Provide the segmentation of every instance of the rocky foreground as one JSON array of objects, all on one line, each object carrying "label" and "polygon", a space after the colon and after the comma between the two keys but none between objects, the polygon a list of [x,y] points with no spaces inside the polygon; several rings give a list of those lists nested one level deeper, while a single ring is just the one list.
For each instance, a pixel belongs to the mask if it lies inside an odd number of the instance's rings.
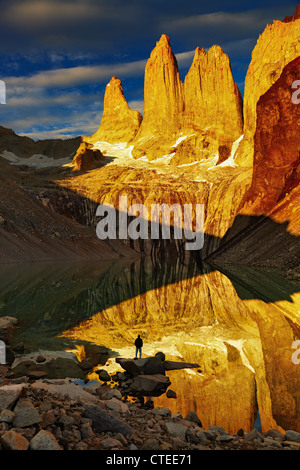
[{"label": "rocky foreground", "polygon": [[[300,433],[288,429],[284,434],[275,429],[262,433],[254,429],[246,433],[241,428],[232,436],[221,427],[212,424],[207,429],[203,429],[201,421],[193,410],[183,417],[180,413],[172,414],[167,407],[155,407],[151,396],[157,396],[166,392],[169,399],[176,398],[176,392],[169,389],[170,381],[165,372],[177,368],[198,368],[198,364],[179,363],[165,360],[164,354],[160,352],[153,357],[136,360],[119,358],[115,359],[123,370],[111,375],[104,369],[98,370],[99,382],[95,380],[67,378],[54,378],[47,377],[51,368],[46,368],[47,358],[40,355],[26,361],[28,373],[16,378],[15,357],[14,349],[7,348],[7,358],[8,364],[0,366],[0,450],[154,450],[187,450],[300,450]],[[7,341],[11,338],[16,320],[12,317],[3,317],[0,323],[0,336]],[[80,369],[90,370],[89,358],[79,362]],[[53,361],[52,369],[57,371],[61,367]],[[24,356],[15,354],[19,360]],[[33,363],[38,370],[32,370]],[[21,350],[19,345],[15,350]]]}]

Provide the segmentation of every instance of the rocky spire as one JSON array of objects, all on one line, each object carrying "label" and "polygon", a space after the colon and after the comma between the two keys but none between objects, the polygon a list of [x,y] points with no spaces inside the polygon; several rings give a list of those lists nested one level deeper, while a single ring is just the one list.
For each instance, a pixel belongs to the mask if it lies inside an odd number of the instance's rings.
[{"label": "rocky spire", "polygon": [[144,88],[144,119],[138,137],[142,137],[149,134],[153,135],[155,132],[171,134],[177,131],[184,106],[183,101],[183,85],[179,75],[177,61],[171,50],[169,39],[164,33],[157,43],[148,60],[145,71]]},{"label": "rocky spire", "polygon": [[113,76],[106,87],[104,99],[104,109],[101,124],[98,131],[88,140],[93,142],[97,141],[118,142],[127,142],[135,136],[140,126],[142,120],[142,116],[139,112],[130,109],[124,95],[121,82],[117,77]]},{"label": "rocky spire", "polygon": [[195,52],[194,59],[184,83],[185,109],[185,127],[197,130],[205,130],[205,128],[214,128],[218,134],[229,136],[232,142],[241,136],[243,128],[242,111],[242,98],[239,90],[233,79],[229,57],[224,52],[220,46],[215,45],[206,52],[204,49],[197,48]]}]

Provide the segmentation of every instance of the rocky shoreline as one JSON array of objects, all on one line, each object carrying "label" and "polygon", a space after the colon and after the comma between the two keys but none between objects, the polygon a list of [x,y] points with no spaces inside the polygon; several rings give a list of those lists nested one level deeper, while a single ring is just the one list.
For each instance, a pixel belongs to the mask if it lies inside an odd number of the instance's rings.
[{"label": "rocky shoreline", "polygon": [[[109,375],[106,370],[98,370],[99,381],[68,378],[50,378],[48,372],[29,370],[28,374],[17,377],[14,371],[15,353],[7,347],[7,364],[0,366],[0,450],[52,450],[157,451],[237,450],[300,450],[300,433],[288,429],[284,434],[274,429],[263,433],[254,429],[246,433],[241,428],[232,436],[219,426],[213,425],[204,430],[200,419],[193,410],[184,417],[179,413],[172,414],[167,407],[154,407],[151,397],[165,393],[170,383],[162,368],[167,369],[183,367],[198,367],[197,364],[181,364],[166,360],[162,352],[155,356],[135,361],[117,357],[118,363],[124,371]],[[0,338],[8,344],[12,337],[17,320],[12,317],[1,317],[0,322]],[[47,361],[40,353],[35,359],[37,365],[43,366]],[[87,370],[92,366],[87,358],[82,361],[81,367]],[[176,393],[169,389],[169,397],[176,396]],[[23,350],[20,345],[14,349]],[[27,365],[30,369],[30,363],[27,359]]]}]

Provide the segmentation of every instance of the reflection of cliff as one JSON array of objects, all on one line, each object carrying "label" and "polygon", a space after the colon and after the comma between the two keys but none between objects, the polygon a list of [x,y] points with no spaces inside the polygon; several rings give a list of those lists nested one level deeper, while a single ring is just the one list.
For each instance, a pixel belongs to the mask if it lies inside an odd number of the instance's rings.
[{"label": "reflection of cliff", "polygon": [[[176,411],[187,412],[194,408],[205,425],[214,424],[222,425],[230,432],[236,432],[240,426],[249,431],[253,426],[256,411],[258,406],[263,429],[291,426],[297,428],[297,388],[300,384],[297,378],[297,366],[291,362],[291,346],[298,333],[299,313],[300,294],[292,294],[293,303],[282,301],[267,303],[249,296],[249,300],[241,300],[229,279],[218,271],[214,271],[153,289],[100,311],[88,320],[81,323],[64,333],[67,338],[82,339],[113,348],[123,354],[133,355],[132,345],[137,333],[141,333],[145,341],[144,354],[149,355],[158,350],[166,351],[167,357],[200,364],[202,373],[196,372],[187,375],[186,371],[172,373],[172,389],[177,391],[178,401],[162,397],[156,400]],[[234,411],[228,415],[229,404]]]}]

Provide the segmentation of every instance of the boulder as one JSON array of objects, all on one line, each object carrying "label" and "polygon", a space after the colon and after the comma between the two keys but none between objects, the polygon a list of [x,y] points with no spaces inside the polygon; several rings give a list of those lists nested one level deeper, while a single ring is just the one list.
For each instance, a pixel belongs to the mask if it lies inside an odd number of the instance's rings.
[{"label": "boulder", "polygon": [[0,442],[4,450],[27,450],[29,446],[29,442],[25,437],[13,430],[10,430],[2,435],[0,439]]},{"label": "boulder", "polygon": [[157,356],[134,360],[130,359],[116,358],[116,362],[120,364],[122,368],[134,376],[141,375],[149,375],[158,374],[165,375],[165,370],[161,360],[161,356],[159,355]]},{"label": "boulder", "polygon": [[[33,372],[41,371],[47,374],[47,378],[52,379],[50,378],[56,379],[68,377],[81,378],[85,378],[86,373],[79,366],[78,359],[74,353],[65,351],[40,351],[38,352],[24,355],[16,358],[11,366],[15,377],[18,377],[31,374]],[[39,362],[42,355],[45,361]]]},{"label": "boulder", "polygon": [[63,450],[61,446],[58,443],[56,439],[53,434],[49,431],[43,430],[41,430],[31,439],[29,448],[31,449],[29,450]]},{"label": "boulder", "polygon": [[13,406],[20,396],[22,391],[24,387],[24,384],[14,384],[12,385],[5,385],[0,388],[0,411],[7,409],[8,409]]},{"label": "boulder", "polygon": [[291,441],[300,443],[300,433],[297,432],[292,430],[287,430],[286,433],[286,437],[288,441]]},{"label": "boulder", "polygon": [[103,155],[99,149],[94,149],[92,144],[86,142],[82,142],[79,147],[72,161],[73,171],[88,171],[96,168],[100,165],[104,158]]},{"label": "boulder", "polygon": [[111,381],[111,377],[110,376],[106,370],[99,370],[95,372],[98,374],[100,380],[104,382],[108,382]]},{"label": "boulder", "polygon": [[13,421],[13,427],[25,427],[33,425],[41,422],[41,417],[39,413],[35,407],[34,407],[29,399],[24,399],[20,398],[14,409],[15,417]]},{"label": "boulder", "polygon": [[0,340],[3,341],[6,345],[10,344],[12,339],[15,327],[17,320],[13,317],[7,316],[5,316],[0,318]]},{"label": "boulder", "polygon": [[98,433],[105,432],[120,433],[126,437],[132,435],[132,428],[128,425],[120,420],[112,416],[107,412],[102,410],[99,406],[87,404],[84,405],[85,412],[84,410],[83,416],[92,420],[92,429]]},{"label": "boulder", "polygon": [[166,428],[168,432],[172,437],[176,437],[183,441],[184,441],[186,436],[186,432],[188,428],[184,425],[180,423],[176,423],[171,421],[172,422],[166,422]]},{"label": "boulder", "polygon": [[169,378],[163,375],[159,374],[152,375],[140,375],[136,377],[130,387],[131,393],[135,396],[146,396],[157,397],[161,395],[166,392],[167,388],[169,387],[171,383]]}]

